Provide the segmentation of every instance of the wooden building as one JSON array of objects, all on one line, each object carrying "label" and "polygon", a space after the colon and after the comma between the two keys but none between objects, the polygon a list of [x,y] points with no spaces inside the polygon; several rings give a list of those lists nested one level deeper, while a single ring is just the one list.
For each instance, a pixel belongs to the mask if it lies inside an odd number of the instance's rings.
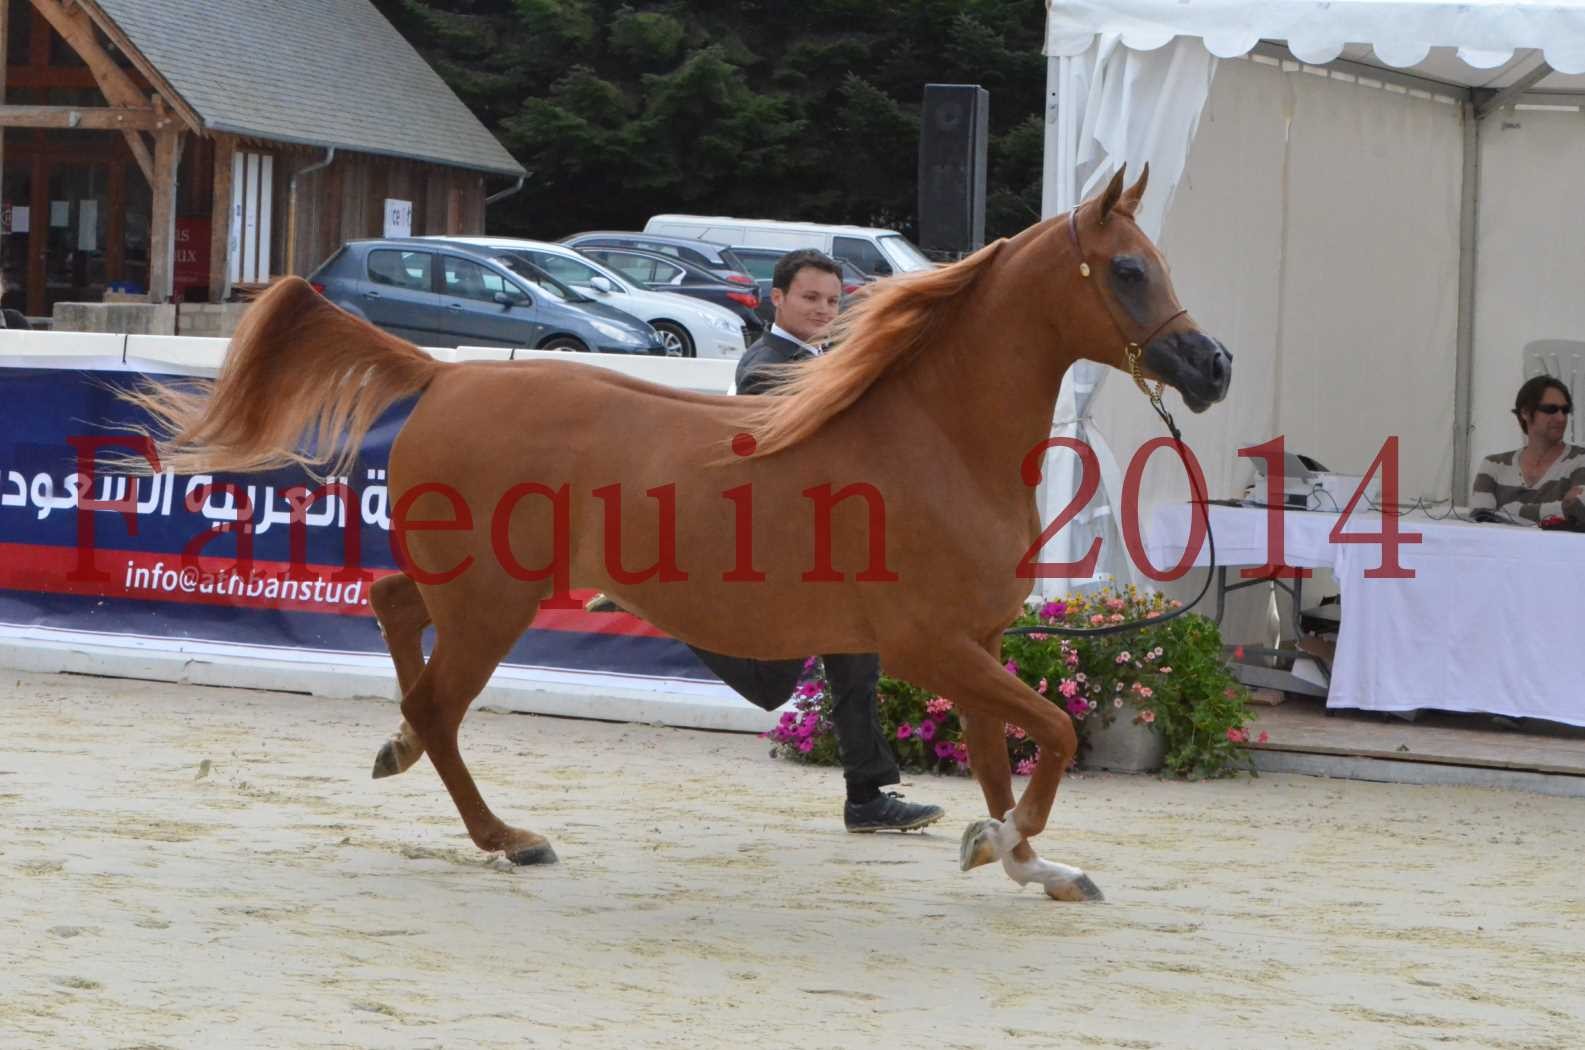
[{"label": "wooden building", "polygon": [[147,295],[154,301],[223,301],[240,285],[260,284],[277,275],[309,272],[346,240],[389,233],[481,233],[489,200],[521,187],[524,170],[368,0],[0,0],[0,54],[6,63],[0,104],[0,262],[5,278],[4,306],[46,316],[58,301],[98,301],[108,291]]}]

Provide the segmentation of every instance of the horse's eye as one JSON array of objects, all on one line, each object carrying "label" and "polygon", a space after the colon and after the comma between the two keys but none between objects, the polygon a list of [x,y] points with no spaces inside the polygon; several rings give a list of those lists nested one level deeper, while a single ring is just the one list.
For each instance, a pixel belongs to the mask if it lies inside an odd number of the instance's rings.
[{"label": "horse's eye", "polygon": [[1145,269],[1143,264],[1139,259],[1129,256],[1122,256],[1113,260],[1112,267],[1114,274],[1119,280],[1132,283],[1142,282],[1145,278]]}]

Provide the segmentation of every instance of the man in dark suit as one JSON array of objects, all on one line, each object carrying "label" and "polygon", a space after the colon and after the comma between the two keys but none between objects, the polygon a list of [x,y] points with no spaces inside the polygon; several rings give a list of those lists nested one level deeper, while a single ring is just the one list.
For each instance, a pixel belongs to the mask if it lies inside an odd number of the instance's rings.
[{"label": "man in dark suit", "polygon": [[[831,716],[848,787],[843,819],[848,831],[914,830],[939,820],[943,814],[938,806],[914,804],[880,788],[900,782],[900,774],[890,742],[886,739],[878,718],[876,690],[880,669],[876,654],[829,654],[822,657],[831,697]],[[823,352],[818,343],[837,316],[842,294],[841,267],[820,251],[805,249],[787,253],[775,265],[771,296],[776,318],[767,332],[746,351],[736,370],[737,394],[773,393],[775,380],[766,367],[809,360]],[[695,654],[719,677],[757,705],[771,711],[787,702],[802,670],[803,660],[755,661],[694,649]]]}]

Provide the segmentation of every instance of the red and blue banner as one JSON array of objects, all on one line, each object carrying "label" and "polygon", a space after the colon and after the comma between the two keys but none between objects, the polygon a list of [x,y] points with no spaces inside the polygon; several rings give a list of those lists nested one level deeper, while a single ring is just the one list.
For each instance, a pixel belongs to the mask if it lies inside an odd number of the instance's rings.
[{"label": "red and blue banner", "polygon": [[[191,640],[355,654],[386,652],[367,601],[371,581],[395,570],[385,479],[388,452],[411,404],[397,406],[372,429],[354,469],[326,489],[295,468],[247,476],[130,476],[97,462],[90,474],[82,469],[88,448],[103,445],[95,460],[127,455],[127,426],[146,422],[139,410],[115,396],[115,389],[138,381],[140,372],[0,366],[0,626],[56,628],[150,639]],[[508,666],[708,683],[716,681],[685,646],[626,613],[589,614],[580,610],[543,610],[505,662]]]}]

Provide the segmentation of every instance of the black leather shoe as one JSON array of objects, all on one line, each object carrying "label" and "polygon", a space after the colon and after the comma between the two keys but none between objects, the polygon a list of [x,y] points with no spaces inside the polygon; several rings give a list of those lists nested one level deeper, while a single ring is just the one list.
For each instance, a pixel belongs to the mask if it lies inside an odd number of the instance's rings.
[{"label": "black leather shoe", "polygon": [[920,829],[942,818],[945,812],[938,806],[926,804],[914,804],[903,801],[902,796],[894,792],[884,792],[868,802],[860,804],[846,802],[844,810],[844,820],[847,831],[854,833],[867,833],[885,830],[906,831]]}]

